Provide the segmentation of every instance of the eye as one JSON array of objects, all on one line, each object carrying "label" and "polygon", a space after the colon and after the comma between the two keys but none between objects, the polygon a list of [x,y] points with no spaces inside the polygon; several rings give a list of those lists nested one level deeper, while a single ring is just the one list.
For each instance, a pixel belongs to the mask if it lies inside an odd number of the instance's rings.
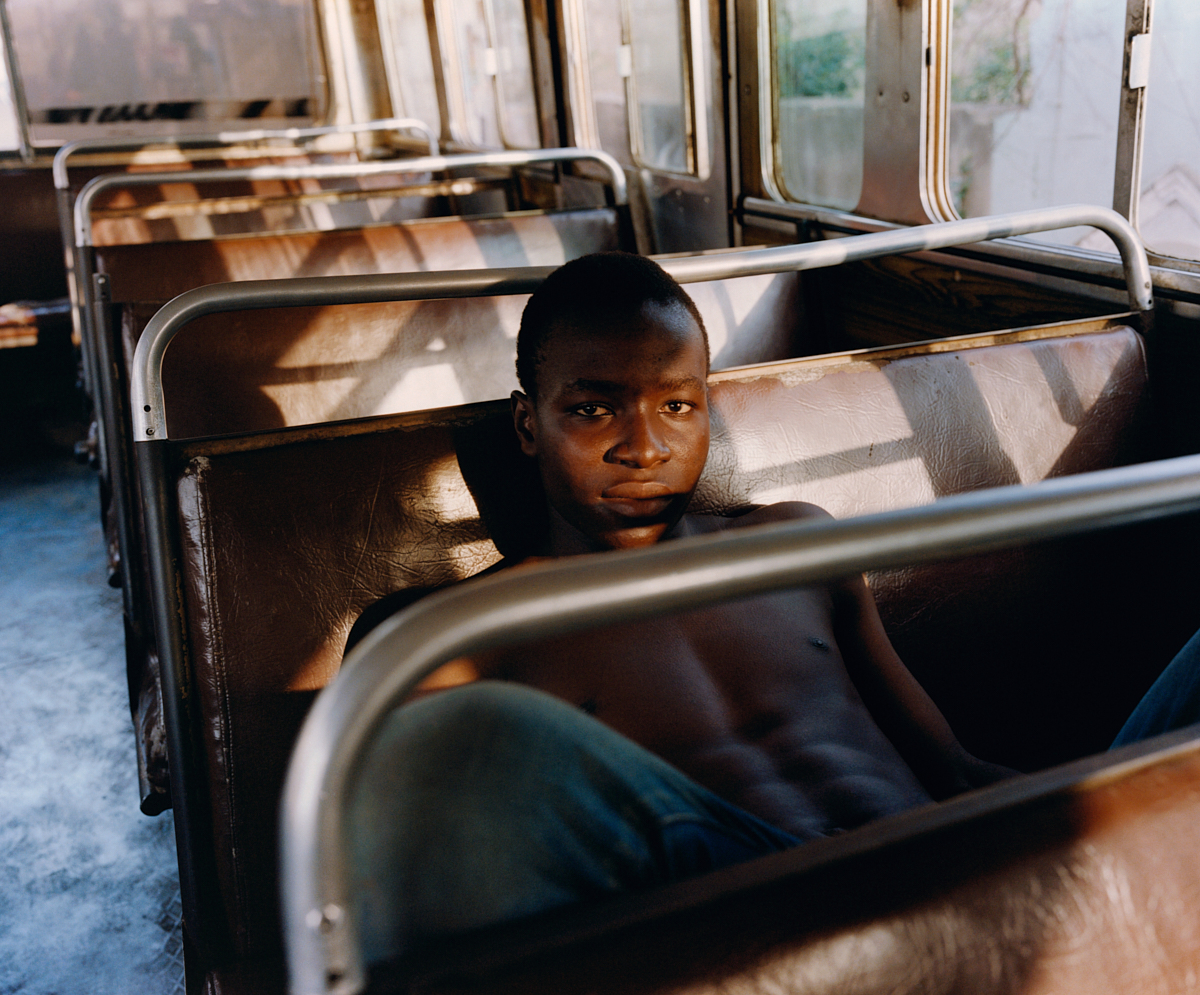
[{"label": "eye", "polygon": [[585,418],[597,418],[611,413],[610,409],[605,405],[594,402],[589,402],[575,406],[571,413],[579,415]]},{"label": "eye", "polygon": [[670,413],[675,414],[685,414],[695,409],[696,405],[694,403],[682,400],[672,400],[664,403],[664,409]]}]

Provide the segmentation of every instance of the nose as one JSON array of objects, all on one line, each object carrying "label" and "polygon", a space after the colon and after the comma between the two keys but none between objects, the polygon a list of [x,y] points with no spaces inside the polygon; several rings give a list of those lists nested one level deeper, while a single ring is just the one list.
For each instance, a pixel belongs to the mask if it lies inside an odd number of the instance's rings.
[{"label": "nose", "polygon": [[639,412],[628,419],[623,428],[622,437],[607,453],[610,461],[641,469],[647,469],[670,459],[671,451],[661,427],[652,415]]}]

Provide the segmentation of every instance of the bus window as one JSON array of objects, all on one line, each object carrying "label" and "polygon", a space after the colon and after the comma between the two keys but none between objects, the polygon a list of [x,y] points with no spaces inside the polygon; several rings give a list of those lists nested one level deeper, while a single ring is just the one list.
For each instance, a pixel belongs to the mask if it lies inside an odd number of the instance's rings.
[{"label": "bus window", "polygon": [[588,74],[600,147],[617,158],[623,165],[633,166],[625,84],[630,69],[629,50],[625,43],[620,6],[607,0],[586,0],[585,11]]},{"label": "bus window", "polygon": [[270,120],[301,124],[322,116],[325,102],[313,0],[261,0],[255,3],[223,3],[212,0],[8,0],[14,42],[22,72],[34,140],[51,142],[108,132],[156,134],[214,130],[212,122],[244,121],[247,127],[261,127]]},{"label": "bus window", "polygon": [[775,0],[771,14],[775,84],[773,178],[781,193],[789,199],[849,210],[859,202],[863,173],[865,41],[866,0]]},{"label": "bus window", "polygon": [[536,110],[524,6],[519,0],[450,0],[453,28],[449,33],[453,51],[447,54],[447,83],[457,127],[453,129],[458,139],[468,145],[485,148],[539,147]]},{"label": "bus window", "polygon": [[457,138],[467,145],[484,148],[497,148],[502,146],[497,118],[495,97],[491,79],[495,69],[495,54],[490,41],[484,0],[451,0],[452,21],[451,40],[457,72],[448,73],[448,84],[458,91],[452,116],[457,118]]},{"label": "bus window", "polygon": [[646,168],[683,174],[693,171],[690,131],[691,120],[689,84],[690,79],[686,25],[679,0],[627,0],[625,11],[628,27],[628,45],[618,49],[618,73],[627,79],[629,107],[632,119],[630,127],[634,159]]},{"label": "bus window", "polygon": [[491,0],[494,28],[493,35],[496,54],[496,82],[500,114],[500,128],[504,144],[512,148],[535,148],[540,146],[528,31],[524,3],[520,0]]},{"label": "bus window", "polygon": [[377,0],[377,8],[395,116],[412,116],[424,121],[438,134],[441,125],[433,63],[423,0]]},{"label": "bus window", "polygon": [[[960,215],[978,216],[1067,203],[1112,205],[1126,0],[1090,0],[1086,5],[1068,0],[956,0],[954,11],[951,74],[949,182]],[[1090,232],[1082,229],[1029,237],[1072,245],[1088,237]],[[1096,247],[1114,251],[1110,243],[1096,241]]]},{"label": "bus window", "polygon": [[1195,260],[1200,258],[1200,62],[1194,57],[1200,41],[1200,7],[1192,0],[1155,0],[1152,27],[1152,53],[1147,101],[1139,219],[1140,232],[1149,249],[1161,254]]},{"label": "bus window", "polygon": [[2,46],[0,46],[0,151],[17,150],[20,146],[20,138],[15,107],[9,81],[8,73],[7,60]]}]

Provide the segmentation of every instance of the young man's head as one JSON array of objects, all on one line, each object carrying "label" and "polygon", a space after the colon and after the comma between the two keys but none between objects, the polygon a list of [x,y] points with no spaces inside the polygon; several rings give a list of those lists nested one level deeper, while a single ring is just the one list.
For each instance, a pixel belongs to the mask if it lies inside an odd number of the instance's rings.
[{"label": "young man's head", "polygon": [[517,373],[523,390],[513,393],[514,421],[524,452],[536,458],[549,504],[595,548],[624,548],[654,543],[681,518],[707,458],[709,435],[706,380],[709,359],[707,338],[696,306],[678,284],[650,259],[624,253],[602,253],[574,260],[554,272],[530,299],[523,315],[517,349]]}]

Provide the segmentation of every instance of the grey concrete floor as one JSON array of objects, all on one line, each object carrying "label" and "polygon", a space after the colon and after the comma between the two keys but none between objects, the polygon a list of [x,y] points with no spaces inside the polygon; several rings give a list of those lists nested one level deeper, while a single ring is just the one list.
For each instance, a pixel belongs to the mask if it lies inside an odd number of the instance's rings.
[{"label": "grey concrete floor", "polygon": [[150,819],[139,812],[133,734],[126,693],[120,592],[106,586],[95,474],[63,457],[41,453],[0,467],[0,780],[0,995],[95,995],[183,991],[178,886],[171,814]]}]

